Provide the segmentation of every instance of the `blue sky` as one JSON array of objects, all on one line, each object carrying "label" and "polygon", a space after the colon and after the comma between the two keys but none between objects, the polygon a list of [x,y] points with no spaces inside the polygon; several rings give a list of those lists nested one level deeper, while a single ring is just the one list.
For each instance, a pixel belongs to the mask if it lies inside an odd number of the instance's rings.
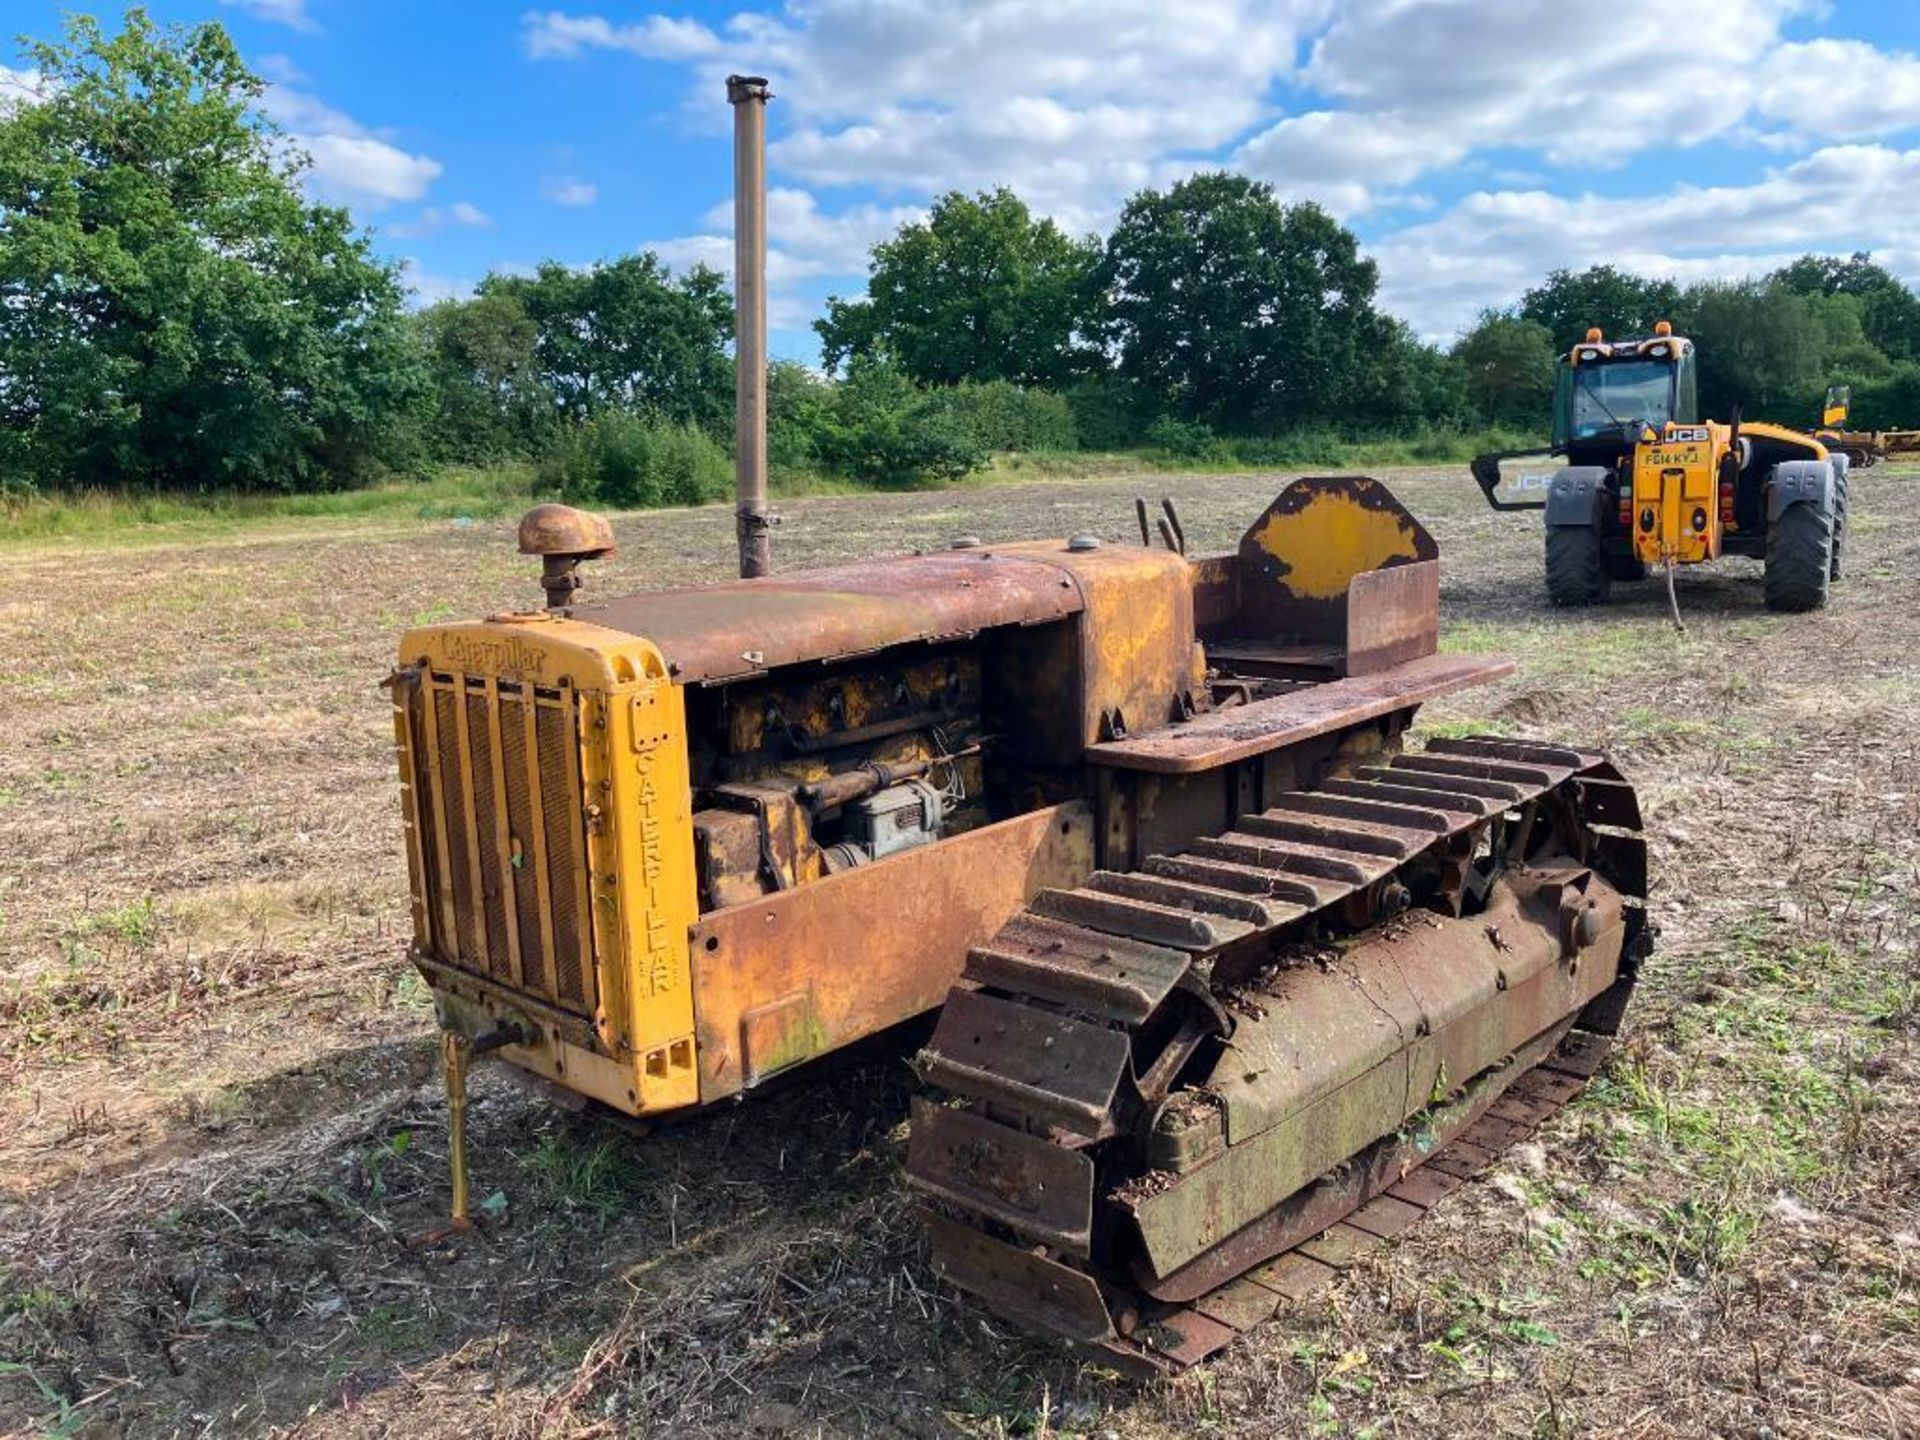
[{"label": "blue sky", "polygon": [[[578,264],[650,247],[675,264],[728,262],[730,158],[722,77],[735,68],[771,75],[771,314],[777,352],[815,359],[810,322],[825,295],[859,289],[867,249],[945,190],[1007,184],[1074,231],[1103,230],[1130,192],[1222,164],[1271,181],[1284,198],[1316,198],[1354,227],[1382,268],[1382,302],[1440,340],[1555,267],[1607,261],[1686,279],[1757,272],[1801,252],[1867,250],[1920,283],[1920,8],[1913,0],[1499,0],[794,0],[768,5],[582,3],[558,8],[465,0],[152,0],[159,20],[222,20],[271,86],[268,108],[314,154],[313,189],[351,206],[426,299],[460,293],[483,274],[552,258]],[[71,4],[0,0],[8,32],[50,36]],[[32,84],[17,54],[0,86]]]}]

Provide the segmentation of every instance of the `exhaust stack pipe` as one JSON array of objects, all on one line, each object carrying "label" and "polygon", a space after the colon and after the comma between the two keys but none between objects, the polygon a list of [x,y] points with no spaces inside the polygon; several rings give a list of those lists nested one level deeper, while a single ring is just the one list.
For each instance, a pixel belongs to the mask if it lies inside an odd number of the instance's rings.
[{"label": "exhaust stack pipe", "polygon": [[737,535],[741,578],[769,575],[771,566],[767,488],[765,263],[766,259],[765,180],[765,105],[772,96],[765,77],[733,75],[726,80],[728,100],[734,111],[736,404],[735,426]]}]

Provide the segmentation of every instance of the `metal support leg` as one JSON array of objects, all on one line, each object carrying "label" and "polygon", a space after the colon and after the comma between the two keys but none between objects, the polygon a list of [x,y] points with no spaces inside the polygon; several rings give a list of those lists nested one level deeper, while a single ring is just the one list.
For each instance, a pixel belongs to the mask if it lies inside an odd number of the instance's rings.
[{"label": "metal support leg", "polygon": [[506,1021],[477,1039],[455,1030],[442,1030],[441,1045],[449,1114],[449,1156],[452,1197],[450,1222],[415,1237],[416,1244],[431,1244],[472,1230],[466,1138],[467,1107],[467,1076],[471,1061],[509,1045],[524,1043],[531,1037],[520,1025]]},{"label": "metal support leg", "polygon": [[451,1233],[461,1233],[471,1229],[466,1137],[467,1099],[466,1079],[472,1042],[468,1036],[454,1031],[442,1033],[443,1064],[449,1109],[449,1153],[452,1194],[450,1228]]},{"label": "metal support leg", "polygon": [[413,1237],[412,1244],[422,1246],[435,1244],[471,1230],[466,1140],[467,1094],[466,1083],[469,1061],[474,1050],[474,1042],[466,1035],[450,1030],[441,1033],[443,1069],[448,1101],[449,1121],[449,1156],[452,1196],[449,1224],[432,1228]]}]

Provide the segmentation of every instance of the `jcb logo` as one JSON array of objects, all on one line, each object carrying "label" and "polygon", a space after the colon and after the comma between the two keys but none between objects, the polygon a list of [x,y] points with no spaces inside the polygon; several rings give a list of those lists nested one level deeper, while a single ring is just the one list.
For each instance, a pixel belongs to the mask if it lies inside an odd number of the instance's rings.
[{"label": "jcb logo", "polygon": [[1673,427],[1668,430],[1665,439],[1667,444],[1705,443],[1709,438],[1709,432],[1706,427]]}]

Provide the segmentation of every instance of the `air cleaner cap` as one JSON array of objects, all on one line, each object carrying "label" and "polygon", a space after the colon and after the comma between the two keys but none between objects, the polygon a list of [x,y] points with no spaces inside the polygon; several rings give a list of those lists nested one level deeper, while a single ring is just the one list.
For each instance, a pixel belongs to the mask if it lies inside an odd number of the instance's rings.
[{"label": "air cleaner cap", "polygon": [[581,563],[614,554],[616,549],[610,525],[604,518],[559,503],[547,503],[535,507],[523,516],[518,529],[519,550],[523,554],[541,556],[543,561],[542,583],[549,611],[568,613],[572,597],[583,585],[578,572]]},{"label": "air cleaner cap", "polygon": [[616,552],[612,529],[604,518],[563,504],[546,503],[529,510],[521,519],[518,529],[518,547],[521,555],[566,556],[587,559],[599,558]]}]

